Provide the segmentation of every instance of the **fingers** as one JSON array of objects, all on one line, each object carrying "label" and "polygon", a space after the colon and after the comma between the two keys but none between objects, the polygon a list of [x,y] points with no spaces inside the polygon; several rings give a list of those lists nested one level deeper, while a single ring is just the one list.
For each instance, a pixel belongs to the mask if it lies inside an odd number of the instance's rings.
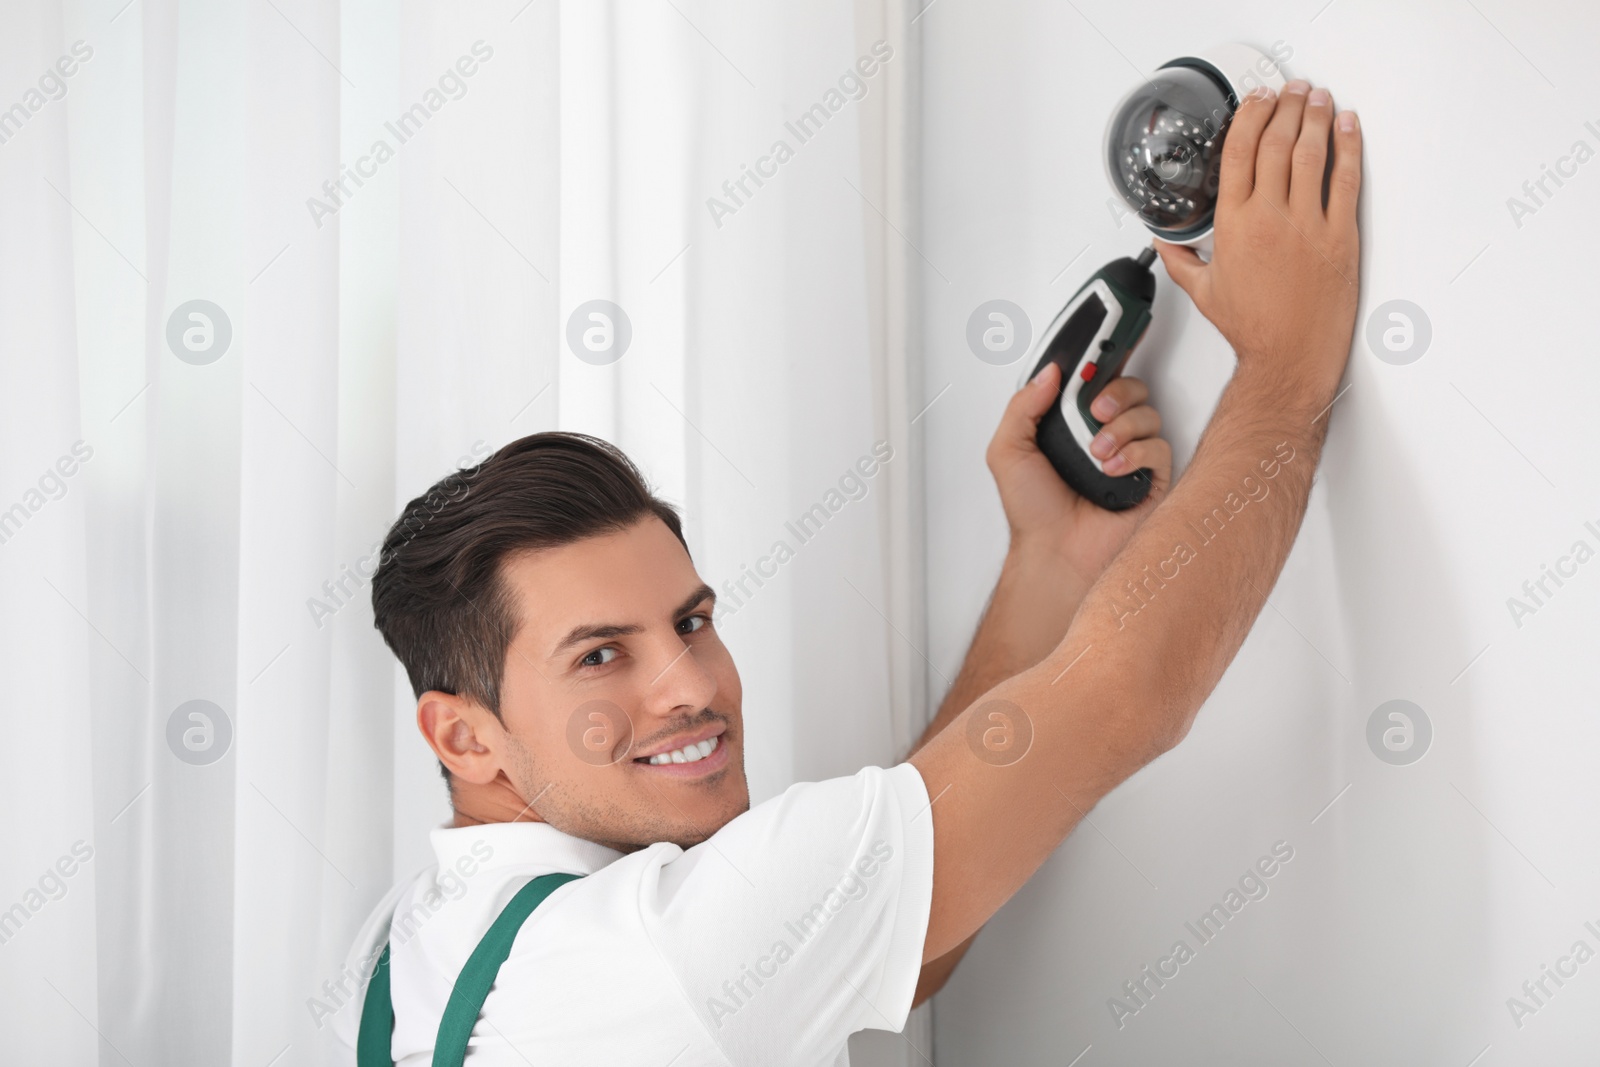
[{"label": "fingers", "polygon": [[1255,186],[1255,171],[1259,139],[1276,109],[1277,97],[1270,88],[1262,87],[1243,100],[1228,126],[1219,178],[1219,208],[1237,206],[1249,198]]},{"label": "fingers", "polygon": [[1322,188],[1334,111],[1330,92],[1323,88],[1315,88],[1307,96],[1299,137],[1293,152],[1288,202],[1295,213],[1308,217],[1320,217],[1322,213]]},{"label": "fingers", "polygon": [[1210,269],[1193,248],[1155,240],[1154,246],[1162,261],[1168,275],[1193,301],[1203,314],[1208,306]]},{"label": "fingers", "polygon": [[1093,456],[1102,460],[1108,474],[1124,473],[1137,468],[1138,464],[1117,470],[1112,469],[1113,461],[1125,460],[1126,449],[1132,444],[1144,439],[1157,437],[1161,427],[1161,418],[1156,409],[1148,405],[1140,405],[1130,409],[1104,425],[1091,442],[1089,450]]},{"label": "fingers", "polygon": [[1142,468],[1152,470],[1152,483],[1158,490],[1164,490],[1170,481],[1172,456],[1170,444],[1163,438],[1153,437],[1134,441],[1125,446],[1104,463],[1105,472],[1112,476],[1124,476]]},{"label": "fingers", "polygon": [[1356,223],[1356,207],[1361,184],[1361,163],[1363,146],[1359,120],[1354,111],[1344,111],[1335,119],[1333,136],[1334,160],[1330,181],[1327,215],[1330,223],[1339,228],[1353,228]]},{"label": "fingers", "polygon": [[1300,136],[1302,116],[1311,85],[1302,79],[1296,79],[1286,85],[1271,120],[1262,134],[1256,160],[1256,192],[1266,194],[1276,203],[1287,202],[1292,156]]},{"label": "fingers", "polygon": [[1149,396],[1148,386],[1141,380],[1135,377],[1119,377],[1112,380],[1095,399],[1090,407],[1091,413],[1103,423],[1110,422],[1119,412],[1126,411],[1146,401]]}]

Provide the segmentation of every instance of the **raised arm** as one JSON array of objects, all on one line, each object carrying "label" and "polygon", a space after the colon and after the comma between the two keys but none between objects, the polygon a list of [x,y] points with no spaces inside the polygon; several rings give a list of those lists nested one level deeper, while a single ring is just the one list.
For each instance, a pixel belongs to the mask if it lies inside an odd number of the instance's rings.
[{"label": "raised arm", "polygon": [[[1064,638],[1042,662],[990,688],[912,757],[933,799],[935,878],[924,960],[936,960],[964,942],[1024,883],[1101,796],[1180,740],[1242,642],[1274,583],[1301,521],[1337,384],[1349,352],[1357,294],[1356,204],[1360,169],[1360,136],[1353,118],[1334,124],[1332,103],[1321,95],[1308,103],[1305,83],[1291,83],[1281,100],[1269,96],[1245,102],[1233,123],[1224,152],[1213,261],[1205,265],[1188,249],[1161,247],[1168,272],[1233,345],[1239,364],[1185,477],[1160,502],[1085,596]],[[967,741],[969,720],[999,708],[1032,731],[1031,748],[1016,762],[981,760]],[[1336,124],[1329,204],[1322,204],[1322,181],[1330,130]]]},{"label": "raised arm", "polygon": [[[1149,390],[1137,377],[1118,377],[1096,398],[1094,412],[1104,425],[1095,454],[1115,456],[1124,470],[1149,469],[1152,473],[1151,493],[1138,507],[1122,512],[1107,511],[1078,497],[1059,477],[1037,444],[1038,423],[1059,395],[1059,367],[1050,362],[1039,379],[1013,395],[987,448],[986,461],[996,483],[1009,526],[1009,544],[998,580],[958,674],[913,753],[937,736],[954,718],[995,685],[1040,663],[1060,643],[1087,590],[1165,493],[1170,480],[1171,448],[1159,435],[1162,419],[1148,402]],[[914,997],[914,1007],[940,991],[976,934],[943,956],[924,965]]]}]

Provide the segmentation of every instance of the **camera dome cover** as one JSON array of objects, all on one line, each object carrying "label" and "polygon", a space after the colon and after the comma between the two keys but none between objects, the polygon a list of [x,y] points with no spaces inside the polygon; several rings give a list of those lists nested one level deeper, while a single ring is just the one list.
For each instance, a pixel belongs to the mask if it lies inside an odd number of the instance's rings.
[{"label": "camera dome cover", "polygon": [[1182,239],[1210,228],[1217,196],[1222,147],[1237,101],[1219,72],[1185,64],[1165,66],[1127,96],[1115,112],[1107,128],[1105,147],[1108,174],[1114,187],[1145,225],[1164,237]]}]

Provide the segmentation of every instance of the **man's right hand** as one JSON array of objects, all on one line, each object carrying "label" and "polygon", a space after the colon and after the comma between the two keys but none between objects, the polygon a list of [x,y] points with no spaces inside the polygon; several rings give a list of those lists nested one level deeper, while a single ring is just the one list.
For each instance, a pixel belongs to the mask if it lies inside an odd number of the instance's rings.
[{"label": "man's right hand", "polygon": [[[1241,375],[1261,377],[1272,388],[1307,386],[1311,395],[1322,396],[1337,385],[1348,356],[1357,304],[1358,248],[1356,208],[1361,178],[1361,138],[1355,112],[1335,113],[1330,93],[1297,79],[1288,84],[1280,98],[1265,90],[1246,99],[1231,124],[1223,150],[1212,261],[1208,265],[1190,248],[1158,242],[1157,249],[1169,274],[1236,350]],[[1322,192],[1331,131],[1334,157],[1326,208]]]},{"label": "man's right hand", "polygon": [[[954,951],[1013,894],[1108,791],[1182,739],[1254,623],[1283,565],[1304,513],[1334,394],[1349,352],[1357,302],[1356,198],[1359,186],[1359,128],[1336,129],[1334,175],[1327,209],[1320,201],[1332,102],[1309,103],[1301,82],[1281,100],[1244,104],[1225,143],[1214,260],[1206,265],[1190,249],[1162,248],[1168,271],[1235,347],[1239,364],[1185,474],[1153,509],[1085,596],[1060,644],[1042,662],[990,688],[909,758],[927,785],[934,836],[934,885],[923,962]],[[988,752],[983,740],[993,725],[1032,741],[1001,753]]]}]

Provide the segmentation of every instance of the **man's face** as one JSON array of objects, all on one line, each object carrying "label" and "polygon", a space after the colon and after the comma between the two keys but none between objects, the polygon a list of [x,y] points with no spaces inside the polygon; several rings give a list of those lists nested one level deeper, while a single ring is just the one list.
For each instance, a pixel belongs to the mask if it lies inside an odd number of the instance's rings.
[{"label": "man's face", "polygon": [[504,668],[501,711],[508,743],[502,766],[512,783],[543,820],[565,832],[625,851],[664,840],[686,846],[705,839],[750,806],[743,759],[740,679],[731,656],[711,623],[714,594],[701,580],[681,543],[661,520],[651,515],[622,531],[507,558],[502,573],[521,624],[508,649]]}]

